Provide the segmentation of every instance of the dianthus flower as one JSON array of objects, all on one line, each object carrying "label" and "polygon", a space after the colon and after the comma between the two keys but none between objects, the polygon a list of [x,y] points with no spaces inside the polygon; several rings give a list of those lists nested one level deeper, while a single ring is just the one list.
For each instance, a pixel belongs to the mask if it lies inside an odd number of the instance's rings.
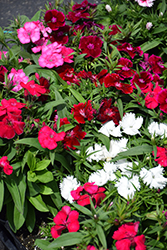
[{"label": "dianthus flower", "polygon": [[138,229],[139,225],[139,222],[134,222],[136,223],[128,223],[124,224],[118,228],[118,230],[114,232],[113,236],[111,237],[115,240],[117,240],[116,245],[117,250],[130,250],[131,248],[132,247],[130,246],[135,247],[135,250],[144,250],[146,249],[145,242],[145,236],[143,235],[136,236],[137,234]]},{"label": "dianthus flower", "polygon": [[152,7],[153,6],[153,2],[156,0],[136,0],[134,1],[138,2],[139,5],[143,7]]},{"label": "dianthus flower", "polygon": [[30,43],[31,40],[33,43],[39,40],[40,38],[40,29],[36,24],[35,22],[26,22],[24,25],[24,26],[17,30],[18,36],[19,39],[22,44],[25,44]]},{"label": "dianthus flower", "polygon": [[[167,167],[167,148],[159,147],[157,147],[157,152],[155,161],[159,164],[164,167]],[[154,151],[152,151],[153,157],[154,155]]]},{"label": "dianthus flower", "polygon": [[97,119],[103,123],[103,124],[107,122],[108,121],[113,120],[116,125],[118,125],[120,120],[121,120],[121,119],[118,108],[114,106],[110,105],[112,104],[112,99],[105,99],[107,98],[103,99],[100,105],[99,111],[97,117]]},{"label": "dianthus flower", "polygon": [[90,14],[86,12],[83,10],[76,10],[78,11],[73,12],[75,11],[70,12],[69,11],[67,16],[66,14],[67,19],[71,21],[73,22],[71,23],[74,23],[81,19],[81,18],[88,19],[89,19]]},{"label": "dianthus flower", "polygon": [[155,88],[148,92],[145,98],[145,106],[150,109],[155,109],[158,105],[158,103],[157,98],[158,94],[162,89],[157,83],[155,87]]},{"label": "dianthus flower", "polygon": [[129,69],[132,67],[133,67],[133,65],[132,61],[126,58],[121,58],[118,60],[118,64],[116,69],[116,73],[119,74],[120,78],[121,76],[121,80],[126,79],[124,78],[129,78],[133,76],[135,72],[133,69]]},{"label": "dianthus flower", "polygon": [[113,74],[107,74],[104,79],[104,84],[106,88],[110,87],[114,87],[119,90],[120,90],[124,93],[127,94],[131,94],[133,91],[133,89],[131,85],[123,83],[120,82],[121,79],[119,75],[115,73],[111,73]]},{"label": "dianthus flower", "polygon": [[45,18],[44,16],[45,21],[47,24],[53,31],[58,29],[60,27],[65,26],[65,15],[62,13],[64,12],[58,11],[55,9],[51,9],[53,10],[47,10],[45,14]]},{"label": "dianthus flower", "polygon": [[66,132],[66,134],[63,141],[65,149],[68,149],[68,147],[74,150],[77,148],[74,146],[79,146],[80,144],[80,142],[79,141],[85,137],[86,133],[87,132],[82,131],[81,127],[78,125],[76,126],[72,129]]},{"label": "dianthus flower", "polygon": [[8,114],[10,115],[6,115],[0,122],[0,137],[3,138],[12,139],[15,135],[15,134],[19,135],[22,134],[24,129],[25,123],[21,121],[21,116],[17,116],[15,119],[12,115]]},{"label": "dianthus flower", "polygon": [[87,250],[99,250],[97,248],[91,245],[88,245],[86,249]]},{"label": "dianthus flower", "polygon": [[76,211],[75,210],[71,211],[71,208],[68,206],[64,206],[57,214],[54,218],[53,220],[56,225],[51,228],[51,233],[53,238],[58,238],[61,234],[61,233],[64,229],[68,229],[69,232],[76,232],[78,231],[80,227],[78,219],[79,215],[80,214]]},{"label": "dianthus flower", "polygon": [[13,68],[12,67],[11,71],[8,76],[8,79],[11,80],[10,85],[12,85],[13,86],[12,91],[17,92],[22,89],[21,82],[25,84],[27,83],[29,79],[28,76],[26,76],[22,69],[17,70]]},{"label": "dianthus flower", "polygon": [[62,79],[67,82],[67,84],[75,83],[76,84],[79,86],[80,85],[79,82],[78,76],[76,72],[75,73],[74,68],[71,68],[73,67],[67,64],[66,64],[64,65],[59,69],[58,68],[57,72]]},{"label": "dianthus flower", "polygon": [[56,29],[50,36],[50,38],[49,38],[52,43],[57,42],[58,44],[62,44],[62,45],[67,43],[68,41],[68,35],[70,28],[70,26],[68,25],[64,25],[66,26],[59,27],[57,31]]},{"label": "dianthus flower", "polygon": [[38,84],[36,84],[34,80],[29,81],[27,84],[24,84],[22,81],[20,85],[26,90],[24,94],[26,97],[29,93],[30,94],[34,96],[38,96],[37,97],[41,96],[41,94],[45,94],[46,92],[46,91],[45,87]]},{"label": "dianthus flower", "polygon": [[58,141],[62,141],[63,140],[65,136],[65,132],[57,133],[48,126],[45,126],[41,128],[38,134],[38,138],[40,145],[44,148],[49,148],[47,149],[52,150],[56,148],[57,147],[57,143]]},{"label": "dianthus flower", "polygon": [[106,196],[104,193],[105,189],[106,188],[100,187],[99,187],[93,183],[86,182],[83,186],[79,186],[76,190],[71,191],[71,194],[75,202],[76,201],[79,205],[84,206],[89,205],[90,203],[90,198],[92,201],[95,200],[95,207],[99,206],[101,202]]},{"label": "dianthus flower", "polygon": [[89,121],[93,119],[94,118],[93,114],[96,113],[96,110],[92,108],[91,101],[89,100],[85,103],[80,103],[76,105],[75,103],[72,108],[71,113],[74,113],[74,117],[79,123],[83,124],[85,123],[85,119],[87,119]]},{"label": "dianthus flower", "polygon": [[151,83],[152,79],[153,81],[153,77],[151,73],[144,71],[140,72],[140,74],[136,73],[135,73],[133,77],[130,81],[133,88],[136,88],[135,84],[137,84],[138,85],[140,89],[145,89],[147,86],[147,84]]},{"label": "dianthus flower", "polygon": [[162,58],[153,54],[154,55],[151,55],[148,59],[148,61],[151,67],[151,70],[154,72],[152,73],[158,74],[162,74],[165,69],[165,66],[163,65],[164,63],[162,60]]},{"label": "dianthus flower", "polygon": [[[121,30],[120,29],[122,29],[122,27],[120,25],[112,25],[112,26],[109,26],[110,30],[111,30],[108,35],[116,35],[117,33],[121,33]],[[118,27],[120,27],[118,28]],[[119,28],[121,28],[119,29]]]},{"label": "dianthus flower", "polygon": [[70,54],[74,52],[74,50],[73,49],[63,46],[62,45],[62,50],[61,51],[62,57],[64,61],[64,62],[68,63],[72,63],[73,61],[74,60],[70,60],[73,59],[73,55]]},{"label": "dianthus flower", "polygon": [[6,156],[2,156],[4,157],[0,158],[0,166],[3,170],[5,174],[10,175],[11,175],[13,171],[13,167],[9,164],[8,157]]},{"label": "dianthus flower", "polygon": [[161,105],[159,106],[160,110],[161,110],[166,113],[167,113],[167,89],[164,89],[160,91],[157,95],[157,102]]},{"label": "dianthus flower", "polygon": [[13,116],[15,118],[19,117],[21,113],[21,110],[20,109],[24,107],[26,104],[18,102],[17,101],[16,99],[12,98],[8,100],[4,99],[2,99],[1,104],[3,106],[0,106],[0,119],[4,118],[4,115],[8,115],[6,114]]},{"label": "dianthus flower", "polygon": [[53,43],[48,45],[42,48],[42,52],[41,56],[40,56],[38,61],[40,66],[43,67],[51,68],[56,67],[63,65],[64,61],[61,53],[62,49],[62,46],[56,42]]},{"label": "dianthus flower", "polygon": [[127,52],[132,59],[135,57],[136,53],[136,52],[140,55],[138,56],[142,56],[143,52],[140,47],[132,47],[132,45],[126,42],[126,43],[121,44],[123,45],[118,45],[117,47],[118,51],[123,51]]},{"label": "dianthus flower", "polygon": [[101,49],[103,42],[99,37],[95,36],[83,36],[80,40],[79,46],[79,49],[83,50],[82,51],[82,53],[86,53],[87,54],[86,57],[92,56],[90,57],[96,58],[100,56],[102,50]]}]

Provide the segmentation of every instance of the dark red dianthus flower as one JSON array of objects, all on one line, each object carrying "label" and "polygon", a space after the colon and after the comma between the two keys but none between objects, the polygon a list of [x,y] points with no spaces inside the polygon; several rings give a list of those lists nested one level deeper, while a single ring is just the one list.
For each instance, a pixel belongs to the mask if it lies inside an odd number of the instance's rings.
[{"label": "dark red dianthus flower", "polygon": [[83,36],[80,40],[79,49],[83,50],[82,51],[82,53],[86,53],[87,55],[84,57],[88,57],[90,56],[94,58],[96,58],[100,56],[102,50],[101,49],[103,42],[99,37],[95,36]]},{"label": "dark red dianthus flower", "polygon": [[81,127],[78,125],[76,126],[72,129],[66,132],[66,134],[64,139],[63,141],[65,150],[66,149],[68,149],[68,147],[74,150],[77,148],[74,146],[79,146],[80,144],[80,140],[85,138],[86,132],[82,131]]},{"label": "dark red dianthus flower", "polygon": [[65,25],[65,15],[62,13],[64,12],[58,11],[55,9],[51,9],[53,10],[47,10],[45,14],[45,18],[44,16],[45,21],[47,24],[53,31],[59,29],[57,28],[61,27]]},{"label": "dark red dianthus flower", "polygon": [[164,89],[160,91],[157,95],[157,102],[161,105],[159,107],[163,112],[167,113],[167,89]]},{"label": "dark red dianthus flower", "polygon": [[135,73],[132,79],[130,80],[132,87],[136,89],[135,83],[136,84],[138,85],[140,89],[145,89],[149,83],[152,83],[150,82],[154,79],[153,78],[152,74],[146,71],[142,71],[142,72],[139,73],[141,74]]},{"label": "dark red dianthus flower", "polygon": [[0,65],[0,82],[4,82],[4,78],[5,74],[6,73],[9,71],[2,65]]},{"label": "dark red dianthus flower", "polygon": [[142,57],[143,52],[140,47],[132,47],[132,45],[126,42],[121,45],[118,45],[117,47],[118,51],[124,51],[129,54],[129,56],[133,59],[135,57],[136,53],[138,53],[140,57],[141,55]]},{"label": "dark red dianthus flower", "polygon": [[165,69],[166,69],[164,65],[163,66],[164,62],[163,62],[161,57],[155,55],[151,55],[148,59],[148,61],[151,67],[151,71],[152,69],[153,73],[158,74],[162,74]]}]

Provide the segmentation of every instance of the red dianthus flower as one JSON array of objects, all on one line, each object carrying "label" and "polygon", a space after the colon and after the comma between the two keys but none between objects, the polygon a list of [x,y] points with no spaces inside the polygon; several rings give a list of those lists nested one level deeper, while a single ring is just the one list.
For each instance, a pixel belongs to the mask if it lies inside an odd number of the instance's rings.
[{"label": "red dianthus flower", "polygon": [[41,128],[38,134],[38,138],[39,142],[43,148],[47,148],[51,150],[56,148],[57,147],[57,143],[58,141],[62,141],[63,140],[65,136],[65,132],[57,133],[48,126],[45,126]]},{"label": "red dianthus flower", "polygon": [[13,170],[13,167],[9,164],[8,157],[6,156],[2,156],[4,157],[0,158],[0,166],[3,170],[5,174],[9,175],[12,174]]},{"label": "red dianthus flower", "polygon": [[30,94],[34,96],[38,96],[37,97],[41,96],[41,94],[45,94],[47,91],[44,86],[42,86],[38,84],[36,84],[34,80],[32,80],[30,81],[25,84],[22,82],[20,84],[25,90],[24,96],[25,95],[26,97],[29,93]]},{"label": "red dianthus flower", "polygon": [[55,216],[53,220],[56,225],[51,228],[51,233],[53,238],[58,238],[61,234],[62,230],[66,229],[67,228],[69,232],[76,232],[78,231],[80,227],[78,219],[79,215],[80,214],[76,211],[75,210],[71,211],[71,208],[68,206],[64,206],[61,211],[58,212],[56,216]]},{"label": "red dianthus flower", "polygon": [[[155,161],[159,164],[164,167],[167,167],[167,148],[159,147],[157,147],[157,153]],[[154,151],[152,151],[153,157],[154,155]]]},{"label": "red dianthus flower", "polygon": [[82,53],[86,53],[87,54],[86,57],[92,56],[90,57],[96,58],[100,56],[102,50],[101,49],[103,42],[99,37],[95,36],[83,36],[80,40],[79,49],[83,50],[82,51]]},{"label": "red dianthus flower", "polygon": [[53,10],[47,10],[45,14],[45,18],[44,16],[45,21],[47,24],[53,31],[59,29],[57,28],[61,27],[65,25],[65,15],[62,13],[64,12],[58,11],[55,9],[51,9]]},{"label": "red dianthus flower", "polygon": [[75,103],[72,108],[71,113],[74,113],[74,117],[79,123],[83,124],[85,123],[85,119],[88,119],[88,121],[92,120],[94,118],[93,115],[95,112],[96,114],[96,110],[92,108],[91,101],[89,100],[85,103],[80,103],[76,105]]},{"label": "red dianthus flower", "polygon": [[131,246],[136,248],[134,249],[137,250],[144,250],[146,249],[145,242],[145,237],[144,235],[136,236],[137,234],[139,223],[140,222],[137,222],[133,223],[128,223],[121,225],[117,231],[115,231],[112,238],[116,240],[117,240],[116,245],[117,250],[130,250],[131,248]]}]

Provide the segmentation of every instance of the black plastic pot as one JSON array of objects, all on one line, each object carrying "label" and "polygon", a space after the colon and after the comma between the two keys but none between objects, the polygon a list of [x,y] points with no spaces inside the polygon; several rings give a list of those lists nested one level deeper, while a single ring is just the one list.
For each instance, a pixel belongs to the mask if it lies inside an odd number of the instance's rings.
[{"label": "black plastic pot", "polygon": [[[26,249],[18,240],[11,230],[9,225],[7,221],[4,221],[0,219],[0,240],[2,244],[0,244],[0,246],[5,247],[3,248],[2,249],[3,250],[26,250]],[[0,249],[1,250],[1,248]]]}]

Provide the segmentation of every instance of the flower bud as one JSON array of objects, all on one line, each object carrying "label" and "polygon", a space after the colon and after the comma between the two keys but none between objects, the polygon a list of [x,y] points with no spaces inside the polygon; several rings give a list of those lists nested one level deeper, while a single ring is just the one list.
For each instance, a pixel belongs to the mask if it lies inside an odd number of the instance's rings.
[{"label": "flower bud", "polygon": [[153,25],[151,22],[148,22],[146,25],[146,29],[149,30],[150,30]]},{"label": "flower bud", "polygon": [[112,7],[111,9],[110,5],[107,4],[105,7],[105,9],[109,12],[113,11],[112,10]]}]

